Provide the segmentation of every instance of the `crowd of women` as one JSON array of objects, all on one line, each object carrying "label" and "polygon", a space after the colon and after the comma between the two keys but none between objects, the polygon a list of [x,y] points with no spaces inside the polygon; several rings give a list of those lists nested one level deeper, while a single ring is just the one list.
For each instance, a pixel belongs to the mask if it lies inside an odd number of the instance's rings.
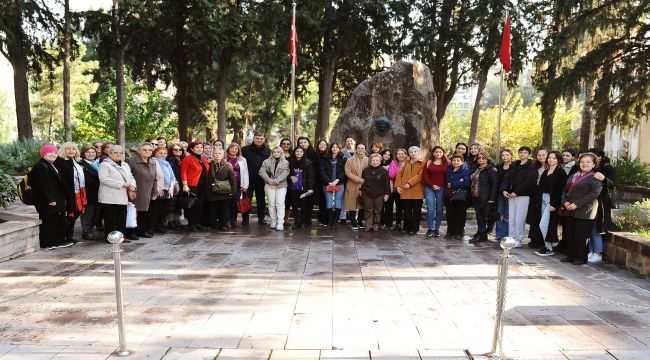
[{"label": "crowd of women", "polygon": [[[578,264],[602,260],[602,233],[612,227],[610,212],[615,170],[601,149],[576,152],[568,148],[560,152],[539,148],[534,152],[526,145],[518,149],[518,161],[510,149],[501,150],[498,166],[479,144],[458,143],[449,156],[441,146],[435,146],[424,153],[418,146],[388,150],[380,143],[372,143],[369,150],[349,136],[343,144],[321,140],[313,147],[308,137],[299,137],[295,148],[286,137],[275,148],[268,147],[264,133],[255,133],[251,143],[242,147],[234,142],[225,147],[221,140],[210,144],[199,141],[167,143],[164,138],[148,139],[137,146],[135,155],[125,158],[125,149],[110,142],[97,143],[79,148],[74,144],[44,145],[41,150],[42,160],[34,167],[33,186],[37,198],[36,207],[42,220],[41,246],[50,249],[69,246],[78,241],[73,236],[75,220],[81,217],[82,239],[89,240],[116,230],[123,232],[127,242],[182,228],[188,231],[229,230],[249,224],[250,213],[244,209],[238,222],[238,203],[243,199],[256,199],[258,223],[280,231],[290,224],[295,230],[311,226],[314,204],[318,207],[317,221],[320,227],[334,228],[349,221],[352,229],[368,231],[391,230],[414,236],[419,230],[422,205],[426,204],[426,237],[439,237],[444,216],[447,221],[446,239],[464,238],[468,207],[473,207],[478,227],[469,243],[485,242],[493,230],[496,242],[510,236],[519,248],[526,237],[525,230],[529,223],[528,246],[539,249],[535,253],[545,257],[561,251],[567,254],[565,260]],[[181,226],[181,209],[188,224]]]}]

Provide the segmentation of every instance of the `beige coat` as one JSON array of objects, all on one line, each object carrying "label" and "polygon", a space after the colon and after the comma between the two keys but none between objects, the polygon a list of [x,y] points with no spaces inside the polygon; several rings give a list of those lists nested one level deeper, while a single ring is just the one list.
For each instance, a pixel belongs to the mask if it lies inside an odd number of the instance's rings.
[{"label": "beige coat", "polygon": [[346,161],[345,166],[345,173],[347,177],[347,181],[345,189],[344,202],[343,206],[346,211],[353,211],[364,208],[361,201],[357,201],[358,197],[358,191],[361,186],[362,176],[362,172],[368,165],[368,157],[364,155],[361,157],[355,154]]}]

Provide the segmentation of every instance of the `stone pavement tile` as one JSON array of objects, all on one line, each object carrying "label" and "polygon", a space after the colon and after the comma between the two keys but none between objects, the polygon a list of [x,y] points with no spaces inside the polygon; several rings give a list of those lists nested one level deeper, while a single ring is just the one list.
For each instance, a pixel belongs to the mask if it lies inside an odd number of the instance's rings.
[{"label": "stone pavement tile", "polygon": [[526,350],[518,350],[504,351],[503,354],[506,359],[519,360],[566,360],[566,358],[563,354],[559,349],[539,349],[534,351]]},{"label": "stone pavement tile", "polygon": [[182,348],[172,347],[162,358],[161,360],[212,360],[216,357],[219,352],[219,348]]},{"label": "stone pavement tile", "polygon": [[116,360],[120,359],[139,360],[155,360],[162,359],[163,357],[170,349],[169,347],[161,346],[129,346],[127,342],[127,350],[131,353],[129,353],[128,357],[119,356],[115,354],[110,355],[107,359]]},{"label": "stone pavement tile", "polygon": [[118,345],[112,346],[92,344],[91,345],[77,346],[68,346],[54,357],[51,359],[68,360],[66,359],[75,360],[104,360],[118,349]]},{"label": "stone pavement tile", "polygon": [[639,328],[648,326],[647,322],[631,313],[624,311],[594,311],[595,315],[596,315],[606,321],[612,325],[619,327],[635,327]]},{"label": "stone pavement tile", "polygon": [[567,351],[569,350],[561,351],[568,360],[616,360],[610,353],[603,349],[599,349],[597,350]]},{"label": "stone pavement tile", "polygon": [[370,352],[367,350],[321,350],[320,360],[370,360]]},{"label": "stone pavement tile", "polygon": [[19,345],[15,347],[0,357],[0,359],[4,360],[23,359],[35,360],[46,359],[51,359],[65,349],[65,345],[49,345]]},{"label": "stone pavement tile", "polygon": [[370,332],[347,333],[343,332],[334,332],[332,344],[332,349],[337,350],[367,350],[378,349],[378,343],[374,331]]},{"label": "stone pavement tile", "polygon": [[0,344],[0,356],[1,356],[12,350],[18,346],[19,345],[10,345]]},{"label": "stone pavement tile", "polygon": [[603,348],[610,349],[645,349],[650,350],[646,345],[633,337],[627,334],[622,330],[615,326],[601,321],[592,321],[586,320],[584,321],[576,320],[571,322],[574,326],[598,342]]},{"label": "stone pavement tile", "polygon": [[269,360],[319,360],[320,354],[320,350],[272,350]]},{"label": "stone pavement tile", "polygon": [[616,359],[621,360],[647,360],[649,357],[649,350],[608,350],[608,352],[612,354]]},{"label": "stone pavement tile", "polygon": [[268,360],[272,350],[256,349],[222,349],[216,359],[219,360]]},{"label": "stone pavement tile", "polygon": [[294,315],[285,348],[288,349],[332,349],[332,320],[329,311],[325,311],[322,313],[302,313]]},{"label": "stone pavement tile", "polygon": [[400,350],[397,349],[393,350],[370,350],[371,359],[384,360],[419,360],[421,359],[417,349],[409,350]]},{"label": "stone pavement tile", "polygon": [[598,342],[563,318],[559,316],[527,316],[527,319],[543,333],[562,349],[569,350],[589,350],[599,346]]},{"label": "stone pavement tile", "polygon": [[419,350],[419,353],[422,360],[455,360],[468,359],[467,353],[463,350],[455,349],[457,350]]},{"label": "stone pavement tile", "polygon": [[241,339],[239,344],[238,349],[283,349],[287,343],[287,334],[245,334]]}]

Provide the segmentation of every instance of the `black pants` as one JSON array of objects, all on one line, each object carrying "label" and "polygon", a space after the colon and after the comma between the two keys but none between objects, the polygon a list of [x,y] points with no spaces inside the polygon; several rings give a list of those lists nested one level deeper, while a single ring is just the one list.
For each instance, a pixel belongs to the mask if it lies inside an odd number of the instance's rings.
[{"label": "black pants", "polygon": [[46,248],[54,246],[63,245],[65,242],[65,235],[67,226],[66,222],[67,222],[65,211],[46,211],[42,212],[39,212],[39,218],[42,222],[39,226],[39,240],[41,248]]},{"label": "black pants", "polygon": [[590,237],[594,222],[594,219],[580,219],[572,217],[569,217],[565,223],[567,230],[567,241],[568,248],[567,255],[575,261],[577,260],[587,262],[587,239]]},{"label": "black pants", "polygon": [[[257,204],[257,213],[259,221],[263,221],[266,210],[266,204],[264,187],[264,183],[260,181],[260,184],[251,185],[246,192],[246,196],[252,200],[253,196],[255,196]],[[249,219],[250,213],[245,213],[247,214],[242,214],[242,218],[244,223],[248,223]]]},{"label": "black pants", "polygon": [[393,223],[394,213],[394,204],[399,201],[395,201],[400,197],[394,192],[390,194],[390,195],[387,201],[383,205],[381,213],[381,217],[380,224],[390,227]]},{"label": "black pants", "polygon": [[464,234],[464,230],[467,216],[467,202],[463,201],[448,202],[447,204],[446,218],[447,222],[447,236],[461,236]]},{"label": "black pants", "polygon": [[203,213],[205,209],[206,197],[206,190],[205,186],[200,185],[195,187],[189,187],[191,193],[197,194],[197,202],[195,207],[191,209],[185,209],[185,216],[188,221],[188,225],[200,225]]},{"label": "black pants", "polygon": [[402,206],[404,210],[403,217],[404,215],[404,223],[403,230],[414,232],[418,232],[420,223],[421,211],[423,200],[421,199],[405,199],[401,200]]},{"label": "black pants", "polygon": [[395,224],[397,225],[401,225],[404,218],[404,212],[403,205],[400,199],[400,195],[396,192],[393,192],[392,196],[394,197],[395,205],[395,211],[394,216]]},{"label": "black pants", "polygon": [[304,193],[303,191],[290,189],[288,198],[290,199],[291,210],[292,210],[295,223],[297,225],[309,226],[311,222],[312,212],[313,207],[312,203],[314,194],[305,197],[301,199],[300,195]]},{"label": "black pants", "polygon": [[149,211],[149,220],[148,224],[150,230],[153,229],[159,229],[163,228],[166,222],[167,213],[168,213],[170,199],[166,198],[159,198],[150,202]]},{"label": "black pants", "polygon": [[69,213],[66,216],[66,221],[65,240],[68,241],[73,241],[74,235],[74,229],[76,221],[79,218],[80,214],[79,212],[75,211],[71,217]]},{"label": "black pants", "polygon": [[103,213],[104,221],[104,234],[105,238],[111,231],[119,231],[125,234],[126,230],[127,205],[107,204],[102,204]]},{"label": "black pants", "polygon": [[214,227],[218,227],[222,229],[226,228],[228,226],[228,222],[230,209],[231,199],[225,199],[223,200],[215,201],[211,201],[207,202],[208,210],[209,211],[205,211],[209,214],[209,226]]},{"label": "black pants", "polygon": [[315,192],[312,196],[318,199],[318,224],[329,224],[329,215],[328,210],[326,204],[326,195],[323,190],[323,186],[324,185],[320,184],[315,187]]}]

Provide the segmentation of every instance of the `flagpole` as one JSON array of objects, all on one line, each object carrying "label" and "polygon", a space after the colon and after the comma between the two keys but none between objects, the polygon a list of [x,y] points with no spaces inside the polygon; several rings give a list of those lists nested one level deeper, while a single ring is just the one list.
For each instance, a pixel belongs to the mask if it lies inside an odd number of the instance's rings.
[{"label": "flagpole", "polygon": [[[495,155],[496,163],[500,163],[501,158],[500,154],[501,150],[500,140],[501,142],[501,121],[503,109],[503,87],[505,68],[502,61],[501,63],[500,79],[499,88],[499,109],[497,123],[496,146],[496,153]],[[510,13],[506,12],[506,22],[507,24],[509,14]]]},{"label": "flagpole", "polygon": [[[296,69],[295,62],[296,64],[295,57],[297,57],[297,50],[295,50],[293,56],[291,60],[291,107],[291,140],[292,146],[296,147],[295,138],[295,73]],[[292,12],[292,34],[296,34],[295,24],[296,4],[294,1],[292,4],[293,9]]]}]

